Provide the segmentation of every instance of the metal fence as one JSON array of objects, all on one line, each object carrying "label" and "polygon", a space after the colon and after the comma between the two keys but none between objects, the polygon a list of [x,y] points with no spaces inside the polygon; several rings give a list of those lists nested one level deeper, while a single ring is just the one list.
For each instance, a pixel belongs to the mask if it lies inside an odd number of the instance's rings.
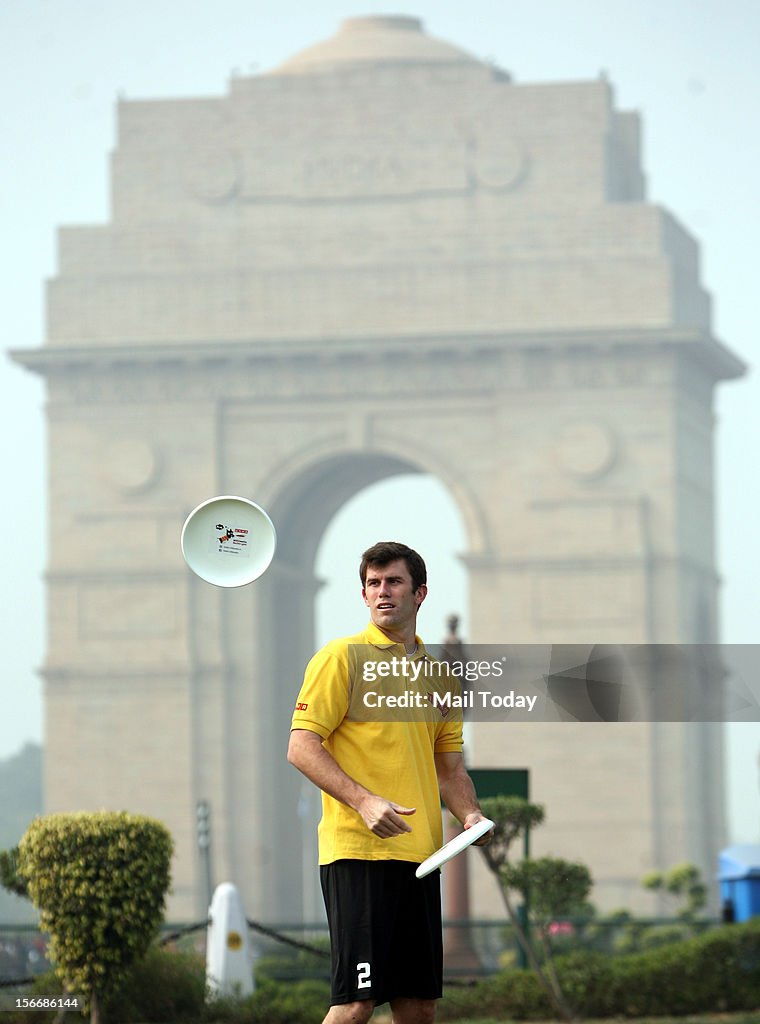
[{"label": "metal fence", "polygon": [[[719,924],[717,920],[705,919],[690,923],[677,919],[614,919],[555,920],[543,934],[554,955],[581,949],[620,954],[665,945],[707,930]],[[303,978],[327,978],[329,941],[326,924],[263,923],[248,920],[256,971],[279,980],[295,980]],[[452,982],[490,975],[506,967],[525,965],[513,926],[505,920],[444,921],[444,971],[446,980]],[[33,925],[0,924],[0,986],[29,984],[35,976],[48,971],[47,938]],[[206,921],[191,923],[166,924],[159,940],[164,947],[205,956]]]}]

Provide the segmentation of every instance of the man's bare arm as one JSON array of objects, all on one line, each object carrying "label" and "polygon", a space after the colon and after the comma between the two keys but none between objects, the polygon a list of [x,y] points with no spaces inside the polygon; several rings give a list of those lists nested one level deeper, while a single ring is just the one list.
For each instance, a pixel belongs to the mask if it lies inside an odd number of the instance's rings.
[{"label": "man's bare arm", "polygon": [[321,737],[316,733],[303,729],[294,729],[290,735],[287,757],[288,761],[325,793],[345,804],[360,814],[368,829],[381,838],[387,838],[413,831],[403,817],[414,814],[416,809],[404,807],[370,792],[345,773],[332,756],[323,746]]},{"label": "man's bare arm", "polygon": [[[441,795],[449,811],[460,821],[466,829],[485,818],[480,808],[473,783],[466,769],[463,756],[460,752],[435,753],[435,763]],[[490,830],[480,839],[473,845],[485,845],[492,839]]]}]

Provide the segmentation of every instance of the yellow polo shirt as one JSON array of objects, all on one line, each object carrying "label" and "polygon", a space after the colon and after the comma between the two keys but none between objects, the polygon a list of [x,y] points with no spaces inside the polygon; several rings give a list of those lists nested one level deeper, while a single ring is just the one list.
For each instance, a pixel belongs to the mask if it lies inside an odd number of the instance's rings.
[{"label": "yellow polo shirt", "polygon": [[[341,768],[369,791],[405,807],[416,807],[416,813],[405,818],[413,831],[384,840],[372,834],[356,811],[322,792],[322,817],[318,828],[320,865],[344,858],[421,862],[442,844],[442,819],[434,753],[462,751],[462,710],[440,705],[410,712],[373,710],[386,694],[443,692],[453,685],[447,674],[444,682],[431,681],[424,672],[442,667],[428,655],[419,637],[415,654],[407,659],[403,645],[394,643],[372,622],[363,633],[330,642],[313,656],[307,667],[292,719],[292,728],[316,732]],[[362,665],[372,662],[369,684],[362,677]],[[370,691],[366,713],[363,693]],[[421,661],[426,664],[413,668],[409,663]]]}]

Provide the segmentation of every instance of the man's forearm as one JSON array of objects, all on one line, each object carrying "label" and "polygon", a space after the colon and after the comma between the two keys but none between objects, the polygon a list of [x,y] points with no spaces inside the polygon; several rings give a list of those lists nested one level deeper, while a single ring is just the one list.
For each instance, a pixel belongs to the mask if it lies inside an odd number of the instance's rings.
[{"label": "man's forearm", "polygon": [[468,815],[472,813],[480,812],[480,808],[472,781],[467,774],[462,777],[458,776],[445,782],[441,787],[441,795],[447,808],[462,823]]},{"label": "man's forearm", "polygon": [[469,814],[480,813],[480,808],[473,783],[462,761],[458,759],[453,768],[449,769],[445,756],[436,755],[436,759],[441,797],[449,811],[459,820],[464,823],[465,819]]}]

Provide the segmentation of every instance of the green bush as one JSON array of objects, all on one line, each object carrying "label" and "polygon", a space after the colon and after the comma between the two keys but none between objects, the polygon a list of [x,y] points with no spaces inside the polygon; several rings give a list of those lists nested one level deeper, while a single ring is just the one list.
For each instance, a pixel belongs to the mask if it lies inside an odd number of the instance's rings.
[{"label": "green bush", "polygon": [[270,944],[256,960],[254,973],[256,982],[260,983],[270,979],[275,980],[311,979],[326,980],[330,978],[330,940],[325,936],[310,940],[311,946],[324,952],[325,956],[306,950],[285,946],[275,943]]},{"label": "green bush", "polygon": [[615,969],[620,959],[598,952],[575,951],[557,958],[556,965],[563,991],[575,1014],[579,1016],[616,1016],[619,1012],[616,1002]]},{"label": "green bush", "polygon": [[707,1011],[718,1012],[760,1009],[760,919],[741,925],[730,925],[680,943],[615,959],[615,992],[617,1011],[631,1017],[649,1014],[683,1014]]},{"label": "green bush", "polygon": [[286,984],[264,979],[252,995],[242,1000],[218,999],[211,1002],[205,1011],[203,1020],[223,1024],[321,1024],[329,1005],[330,997],[329,983],[309,980]]},{"label": "green bush", "polygon": [[8,850],[0,851],[0,886],[12,893],[23,898],[28,898],[28,888],[26,880],[18,874],[18,858],[19,854],[18,847]]},{"label": "green bush", "polygon": [[[760,918],[744,924],[721,927],[694,938],[654,950],[618,956],[595,952],[578,951],[556,958],[556,966],[563,992],[576,1015],[581,1018],[679,1016],[689,1014],[747,1011],[760,1009]],[[448,988],[439,1010],[439,1020],[455,1020],[468,1016],[474,1019],[486,1016],[529,1020],[551,1017],[551,1009],[533,971],[510,969],[467,988]]]},{"label": "green bush", "polygon": [[[202,957],[195,954],[169,951],[154,946],[124,974],[118,991],[112,993],[102,1002],[103,1017],[118,1024],[135,1024],[146,1021],[152,1024],[280,1024],[321,1024],[330,1002],[330,983],[310,980],[288,983],[265,979],[257,984],[255,992],[245,999],[219,998],[206,1003],[205,965]],[[51,1024],[54,1014],[44,1011],[3,1014],[3,1024]],[[26,995],[53,995],[62,993],[61,981],[54,974],[40,975]],[[77,1020],[76,1015],[68,1015],[67,1020]]]},{"label": "green bush", "polygon": [[547,995],[535,973],[528,969],[510,968],[493,977],[466,987],[446,987],[443,998],[439,1004],[436,1019],[442,1021],[457,1021],[463,1018],[477,1019],[487,1016],[525,1020],[545,1020],[552,1017],[553,1011]]},{"label": "green bush", "polygon": [[[645,1018],[750,1011],[760,1009],[760,918],[746,924],[724,926],[696,938],[656,950],[618,956],[595,952],[576,951],[555,960],[562,987],[577,1018],[641,1017]],[[321,1024],[329,1002],[329,983],[314,980],[286,983],[264,978],[253,994],[244,1000],[218,999],[206,1006],[204,964],[199,956],[153,949],[125,975],[121,989],[104,1004],[109,1017],[120,1024],[144,1021],[162,1024]],[[551,1006],[533,971],[512,968],[470,986],[448,986],[436,1017],[441,1021],[496,1019],[501,1020],[546,1020],[552,1016]],[[51,1015],[27,1014],[9,1017],[8,1024],[40,1024],[51,1021]],[[40,978],[37,983],[40,994],[54,994],[50,979]]]},{"label": "green bush", "polygon": [[160,925],[169,879],[172,840],[166,828],[157,821],[123,812],[72,813],[36,818],[19,843],[18,874],[27,881],[29,896],[40,911],[40,928],[50,935],[49,956],[67,990],[85,997],[93,1019],[97,1021],[102,999],[118,989],[132,964],[145,954]]},{"label": "green bush", "polygon": [[[205,1011],[205,965],[202,957],[194,954],[167,951],[153,945],[145,955],[125,972],[117,989],[106,996],[102,1006],[103,1016],[108,1020],[124,1024],[128,1022],[149,1021],[153,1024],[168,1024],[187,1021],[195,1024],[202,1019]],[[60,979],[52,972],[38,976],[24,995],[31,997],[61,995],[64,990]],[[17,1015],[3,1016],[3,1024],[51,1024],[53,1014],[42,1011],[28,1011]],[[68,1014],[67,1021],[77,1020],[76,1014]]]},{"label": "green bush", "polygon": [[167,951],[153,947],[144,958],[133,966],[117,993],[106,1001],[105,1012],[107,1019],[123,1023],[149,1021],[153,1024],[175,1024],[204,1022],[226,1024],[320,1024],[329,1005],[330,989],[327,982],[303,981],[288,984],[266,979],[259,980],[253,994],[243,999],[219,997],[206,1004],[205,964],[201,956]]},{"label": "green bush", "polygon": [[198,1021],[204,1013],[206,988],[204,960],[197,955],[164,950],[153,946],[145,956],[135,963],[124,978],[118,989],[105,1000],[104,1015],[108,1021],[149,1021],[153,1024],[171,1024],[171,1022]]}]

